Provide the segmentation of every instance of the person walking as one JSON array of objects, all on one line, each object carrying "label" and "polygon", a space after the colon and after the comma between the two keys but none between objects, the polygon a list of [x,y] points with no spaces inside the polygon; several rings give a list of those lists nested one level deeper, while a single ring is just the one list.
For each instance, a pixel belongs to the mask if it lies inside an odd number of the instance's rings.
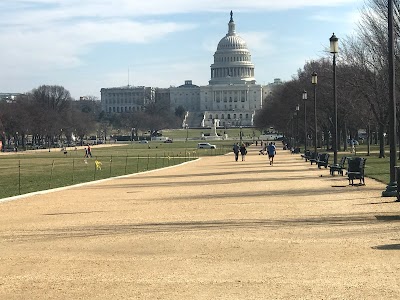
[{"label": "person walking", "polygon": [[239,150],[239,146],[238,143],[234,143],[233,147],[233,151],[235,156],[235,161],[238,161]]},{"label": "person walking", "polygon": [[247,150],[245,145],[246,144],[242,143],[239,150],[241,154],[242,158],[242,161],[245,161],[245,155],[247,154]]},{"label": "person walking", "polygon": [[273,165],[274,157],[276,153],[276,146],[271,142],[270,142],[267,148],[268,155],[270,163],[270,165]]},{"label": "person walking", "polygon": [[259,155],[265,155],[267,150],[267,146],[265,143],[263,147],[262,145],[262,149],[259,151]]},{"label": "person walking", "polygon": [[90,157],[88,156],[92,157],[91,148],[89,144],[88,143],[87,152],[87,157]]}]

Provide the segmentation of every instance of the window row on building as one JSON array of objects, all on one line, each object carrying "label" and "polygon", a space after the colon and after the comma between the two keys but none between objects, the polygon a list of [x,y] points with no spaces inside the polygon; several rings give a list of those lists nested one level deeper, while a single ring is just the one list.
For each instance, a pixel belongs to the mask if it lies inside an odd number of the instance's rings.
[{"label": "window row on building", "polygon": [[109,105],[107,112],[112,113],[132,112],[137,111],[143,110],[143,108],[138,106],[132,106],[126,107],[128,106],[122,107],[118,106],[114,106],[110,107]]},{"label": "window row on building", "polygon": [[[226,114],[220,114],[221,118],[219,118],[219,114],[214,114],[216,115],[210,114],[209,115],[209,119],[225,119],[225,115]],[[232,114],[232,117],[231,114],[227,114],[227,118],[226,119],[237,119],[237,118],[237,114]],[[245,115],[245,119],[249,119],[249,115],[247,112]],[[243,118],[243,114],[240,113],[238,118],[241,119]]]},{"label": "window row on building", "polygon": [[[251,61],[251,57],[249,56],[245,56],[239,55],[241,56],[233,56],[229,57],[223,56],[219,57],[215,57],[215,62],[237,62],[235,61],[242,62]],[[239,52],[238,54],[240,54]]]}]

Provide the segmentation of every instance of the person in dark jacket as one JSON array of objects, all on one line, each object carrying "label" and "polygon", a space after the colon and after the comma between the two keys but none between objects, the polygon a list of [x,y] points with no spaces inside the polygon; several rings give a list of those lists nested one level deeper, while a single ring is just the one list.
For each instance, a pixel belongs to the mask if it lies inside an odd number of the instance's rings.
[{"label": "person in dark jacket", "polygon": [[245,145],[243,142],[242,145],[241,145],[239,150],[241,154],[242,158],[242,161],[245,161],[245,155],[247,154],[247,150]]},{"label": "person in dark jacket", "polygon": [[233,150],[235,157],[235,161],[238,161],[239,150],[239,146],[238,143],[235,143],[233,146]]}]

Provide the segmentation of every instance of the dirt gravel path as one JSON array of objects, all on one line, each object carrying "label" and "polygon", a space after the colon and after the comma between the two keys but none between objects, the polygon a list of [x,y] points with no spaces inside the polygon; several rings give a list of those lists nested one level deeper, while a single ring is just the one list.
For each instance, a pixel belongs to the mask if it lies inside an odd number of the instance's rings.
[{"label": "dirt gravel path", "polygon": [[367,178],[365,186],[348,186],[346,177],[331,177],[326,169],[321,170],[303,161],[299,156],[278,150],[274,166],[268,165],[266,156],[258,155],[258,149],[250,149],[245,161],[234,162],[233,155],[207,157],[183,165],[25,198],[0,204],[0,299],[256,299],[399,299],[400,295],[400,204],[389,198],[380,197],[385,185]]}]

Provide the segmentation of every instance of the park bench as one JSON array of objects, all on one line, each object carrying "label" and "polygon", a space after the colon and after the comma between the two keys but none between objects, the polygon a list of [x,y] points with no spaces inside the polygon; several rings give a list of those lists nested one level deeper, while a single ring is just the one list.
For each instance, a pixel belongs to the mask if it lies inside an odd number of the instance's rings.
[{"label": "park bench", "polygon": [[334,172],[339,172],[337,173],[343,176],[343,171],[345,168],[344,164],[345,165],[347,158],[346,156],[343,156],[338,164],[335,164],[329,165],[330,171],[330,175],[334,176]]},{"label": "park bench", "polygon": [[306,159],[306,161],[310,158],[311,152],[310,150],[306,150],[304,154],[301,155],[301,157]]},{"label": "park bench", "polygon": [[301,152],[301,150],[298,146],[297,148],[294,148],[293,153],[293,154],[297,154]]},{"label": "park bench", "polygon": [[328,153],[322,153],[321,155],[320,153],[318,160],[316,161],[318,168],[321,168],[322,166],[326,168],[327,168],[330,154]]},{"label": "park bench", "polygon": [[[313,163],[316,163],[317,164],[318,159],[319,161],[320,155],[319,153],[311,152],[311,154],[309,160],[312,166]],[[306,160],[307,162],[307,159]]]},{"label": "park bench", "polygon": [[348,160],[348,165],[347,174],[349,182],[349,185],[354,185],[353,179],[359,179],[360,181],[359,185],[365,185],[364,174],[364,172],[366,160],[365,158],[357,157],[349,157]]}]

